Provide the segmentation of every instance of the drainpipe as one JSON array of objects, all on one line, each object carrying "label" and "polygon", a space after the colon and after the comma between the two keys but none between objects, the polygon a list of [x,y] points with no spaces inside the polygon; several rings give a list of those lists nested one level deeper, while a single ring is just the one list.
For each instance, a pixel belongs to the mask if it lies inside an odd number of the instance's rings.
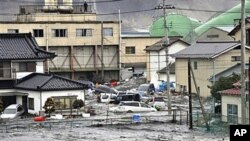
[{"label": "drainpipe", "polygon": [[[49,51],[49,34],[48,31],[49,33],[48,28],[48,24],[46,24],[46,51]],[[49,61],[50,60],[46,59],[45,68],[45,73],[47,71],[49,74]]]},{"label": "drainpipe", "polygon": [[40,93],[40,111],[42,111],[42,92],[40,86],[37,86],[37,88]]}]

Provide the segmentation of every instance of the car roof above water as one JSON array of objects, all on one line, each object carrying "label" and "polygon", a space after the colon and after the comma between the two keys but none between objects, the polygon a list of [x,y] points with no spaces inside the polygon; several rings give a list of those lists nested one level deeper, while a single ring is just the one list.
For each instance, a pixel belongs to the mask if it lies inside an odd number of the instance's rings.
[{"label": "car roof above water", "polygon": [[9,105],[6,109],[14,109],[18,107],[19,106],[21,105],[19,104],[13,104]]}]

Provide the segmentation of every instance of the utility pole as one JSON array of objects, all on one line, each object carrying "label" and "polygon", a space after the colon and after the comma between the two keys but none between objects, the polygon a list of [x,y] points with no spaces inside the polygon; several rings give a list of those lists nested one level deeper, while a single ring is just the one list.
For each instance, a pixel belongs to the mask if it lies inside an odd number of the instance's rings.
[{"label": "utility pole", "polygon": [[103,21],[101,21],[101,81],[103,81],[104,77],[104,62],[103,62],[104,60],[103,57],[104,59],[103,55],[104,41],[104,35],[103,31],[104,33],[103,28]]},{"label": "utility pole", "polygon": [[169,54],[168,56],[169,52],[168,47],[167,45],[169,44],[168,31],[166,15],[166,9],[174,9],[174,6],[170,5],[165,5],[165,0],[163,0],[163,5],[160,5],[155,8],[156,9],[163,9],[164,26],[164,28],[165,38],[163,42],[164,42],[163,45],[165,47],[166,61],[166,68],[167,84],[167,89],[166,93],[168,97],[168,109],[170,115],[171,112],[171,101],[172,97],[171,99],[170,88],[170,81],[169,66]]},{"label": "utility pole", "polygon": [[189,57],[188,62],[188,86],[189,100],[189,129],[193,129],[193,125],[192,110],[192,92],[191,87],[192,89],[191,82],[191,62]]},{"label": "utility pole", "polygon": [[122,42],[121,31],[121,19],[120,8],[119,10],[119,62],[118,60],[119,64],[119,80],[122,80],[122,73],[121,62],[122,64],[121,55]]},{"label": "utility pole", "polygon": [[249,113],[248,119],[248,121],[249,119],[248,124],[250,124],[250,56],[249,58],[248,71],[248,88],[247,86],[248,92],[248,115]]},{"label": "utility pole", "polygon": [[242,123],[240,124],[245,124],[246,122],[246,100],[245,89],[246,91],[245,82],[246,77],[245,72],[245,43],[246,39],[245,37],[246,33],[245,28],[245,0],[241,0],[241,113]]}]

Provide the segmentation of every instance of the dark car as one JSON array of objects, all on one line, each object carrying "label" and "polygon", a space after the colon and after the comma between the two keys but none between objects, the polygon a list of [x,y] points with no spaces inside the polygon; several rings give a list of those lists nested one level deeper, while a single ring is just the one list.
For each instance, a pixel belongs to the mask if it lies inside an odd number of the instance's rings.
[{"label": "dark car", "polygon": [[141,98],[139,94],[137,93],[124,93],[126,94],[122,93],[119,93],[115,100],[114,104],[118,104],[122,101],[141,101]]},{"label": "dark car", "polygon": [[151,95],[154,94],[155,90],[154,84],[150,83],[152,84],[141,84],[138,88],[138,93],[142,96],[148,95],[151,94]]},{"label": "dark car", "polygon": [[95,89],[94,87],[95,93],[95,94],[106,93],[116,94],[119,92],[117,90],[109,87],[105,85],[101,85],[97,86]]}]

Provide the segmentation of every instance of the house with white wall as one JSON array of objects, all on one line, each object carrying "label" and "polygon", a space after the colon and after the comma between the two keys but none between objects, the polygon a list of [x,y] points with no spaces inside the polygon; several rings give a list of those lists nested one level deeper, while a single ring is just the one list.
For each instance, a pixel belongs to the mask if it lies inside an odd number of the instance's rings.
[{"label": "house with white wall", "polygon": [[[43,105],[47,98],[50,97],[62,102],[68,99],[80,99],[84,100],[84,90],[87,89],[88,85],[57,76],[54,75],[44,74],[44,63],[46,59],[52,59],[56,56],[55,53],[51,53],[43,50],[38,47],[37,43],[30,33],[14,34],[7,33],[9,34],[0,34],[0,98],[2,99],[4,108],[12,104],[22,104],[27,113],[28,112],[37,114],[40,110],[43,110],[41,105]],[[65,97],[62,101],[60,97]],[[67,108],[67,104],[66,107],[63,108]]]},{"label": "house with white wall", "polygon": [[[222,106],[221,104],[222,117],[222,121],[237,124],[242,124],[241,115],[242,110],[241,109],[241,85],[240,81],[232,85],[234,86],[233,88],[217,92],[220,94],[221,94],[221,100]],[[249,112],[249,103],[248,105],[249,100],[247,100],[247,101],[246,113],[250,113]],[[246,117],[248,120],[249,118],[249,114],[246,114]],[[246,94],[248,95],[248,93],[246,90]]]},{"label": "house with white wall", "polygon": [[[166,55],[165,48],[163,45],[163,40],[162,40],[160,41],[159,41],[149,47],[145,49],[146,52],[148,57],[147,64],[147,81],[149,81],[152,83],[156,83],[160,80],[166,80],[167,78],[166,73],[163,72],[165,67],[165,71],[166,69]],[[168,52],[169,54],[173,54],[184,49],[190,45],[190,44],[180,39],[178,39],[171,42],[166,47],[168,48]],[[169,56],[168,57],[170,68],[175,66],[174,65],[175,60],[173,57]],[[175,76],[174,72],[170,74],[170,82],[174,81],[175,83]]]}]

